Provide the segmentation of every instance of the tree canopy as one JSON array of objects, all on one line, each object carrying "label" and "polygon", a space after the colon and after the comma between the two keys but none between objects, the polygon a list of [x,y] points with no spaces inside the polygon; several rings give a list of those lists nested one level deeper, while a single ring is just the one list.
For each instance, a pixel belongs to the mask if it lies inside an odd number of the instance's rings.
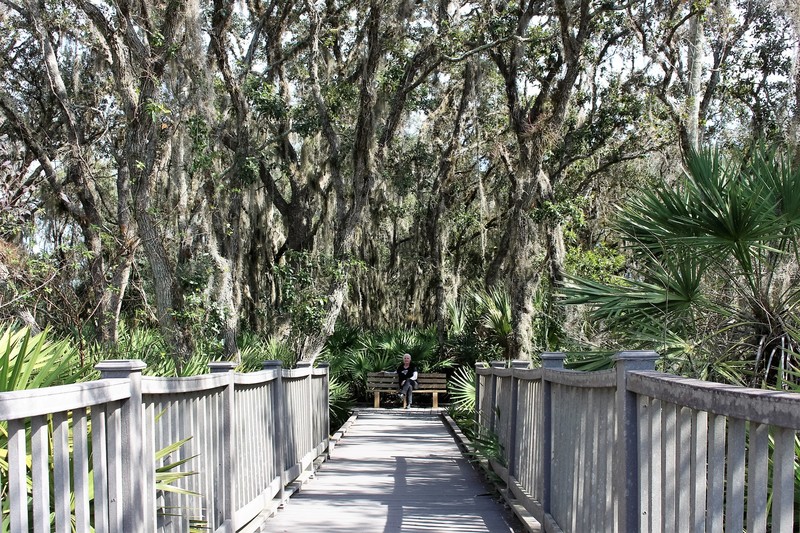
[{"label": "tree canopy", "polygon": [[[676,235],[694,231],[688,222],[726,225],[720,213],[679,216],[667,208],[709,206],[699,180],[668,193],[683,174],[685,157],[710,144],[723,154],[746,154],[758,140],[797,154],[800,131],[800,13],[792,1],[776,0],[602,2],[597,0],[453,1],[349,0],[304,1],[0,0],[0,154],[0,313],[4,319],[80,332],[114,344],[122,320],[159,327],[177,364],[188,361],[199,339],[213,339],[221,357],[238,358],[237,339],[247,330],[288,338],[303,359],[315,359],[339,321],[365,327],[432,324],[444,336],[451,310],[469,290],[500,289],[509,294],[508,356],[530,358],[539,350],[591,345],[579,311],[558,304],[558,287],[577,276],[598,284],[635,270],[637,288],[653,282],[638,252],[660,257],[647,240],[675,246],[675,263],[688,283],[721,254],[699,257],[688,244],[712,245],[698,234],[674,244],[659,228],[668,223],[682,225]],[[752,245],[735,236],[726,241],[736,262],[770,262],[777,250],[792,249],[787,272],[796,270],[796,234],[771,234],[754,259]],[[771,198],[764,187],[737,174],[725,195],[730,214]],[[633,227],[613,227],[609,221],[630,196],[629,223],[649,226],[638,251],[622,248]],[[766,301],[757,295],[761,278],[714,278],[723,292],[751,283],[752,314]]]}]

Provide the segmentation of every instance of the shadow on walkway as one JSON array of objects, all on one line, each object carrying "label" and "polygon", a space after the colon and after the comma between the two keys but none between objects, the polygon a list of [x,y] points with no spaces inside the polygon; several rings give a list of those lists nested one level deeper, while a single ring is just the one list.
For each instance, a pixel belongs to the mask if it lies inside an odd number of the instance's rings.
[{"label": "shadow on walkway", "polygon": [[441,419],[435,416],[418,416],[400,410],[363,413],[335,448],[331,460],[323,464],[316,477],[288,502],[285,507],[266,523],[264,531],[279,533],[330,532],[388,533],[411,532],[497,533],[515,531],[515,521],[493,497],[479,475],[462,456]]}]

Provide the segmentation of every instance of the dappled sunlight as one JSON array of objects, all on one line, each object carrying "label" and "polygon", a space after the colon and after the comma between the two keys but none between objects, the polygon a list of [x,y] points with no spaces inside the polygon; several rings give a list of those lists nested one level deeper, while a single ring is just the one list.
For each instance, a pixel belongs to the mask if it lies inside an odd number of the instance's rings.
[{"label": "dappled sunlight", "polygon": [[390,533],[403,531],[436,532],[493,532],[512,531],[507,514],[460,452],[439,418],[410,418],[388,412],[382,416],[374,415],[360,418],[336,448],[331,460],[322,465],[315,479],[287,503],[286,507],[267,523],[271,532],[323,530],[327,532],[361,531]]}]

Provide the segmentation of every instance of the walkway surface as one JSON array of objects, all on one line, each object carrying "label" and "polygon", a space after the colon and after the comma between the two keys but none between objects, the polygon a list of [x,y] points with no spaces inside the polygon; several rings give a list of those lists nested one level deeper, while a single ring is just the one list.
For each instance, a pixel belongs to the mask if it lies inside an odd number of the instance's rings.
[{"label": "walkway surface", "polygon": [[512,526],[514,521],[481,480],[480,476],[464,458],[441,419],[430,411],[412,410],[362,411],[354,424],[333,451],[331,459],[322,465],[316,476],[288,501],[285,507],[265,524],[265,530],[272,533],[340,532],[354,533],[439,532],[468,533],[489,532],[494,533],[516,531]]}]

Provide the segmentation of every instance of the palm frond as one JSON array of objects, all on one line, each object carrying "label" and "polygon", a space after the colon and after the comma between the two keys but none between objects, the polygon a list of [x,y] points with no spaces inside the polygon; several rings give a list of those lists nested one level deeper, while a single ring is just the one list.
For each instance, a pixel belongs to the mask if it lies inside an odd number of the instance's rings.
[{"label": "palm frond", "polygon": [[452,375],[448,381],[448,392],[453,406],[456,410],[469,413],[475,413],[476,375],[475,370],[469,367],[459,367]]},{"label": "palm frond", "polygon": [[0,336],[0,391],[25,390],[81,381],[85,378],[84,374],[85,366],[81,364],[77,351],[68,341],[48,341],[49,329],[32,336],[29,328],[15,330],[9,326]]}]

